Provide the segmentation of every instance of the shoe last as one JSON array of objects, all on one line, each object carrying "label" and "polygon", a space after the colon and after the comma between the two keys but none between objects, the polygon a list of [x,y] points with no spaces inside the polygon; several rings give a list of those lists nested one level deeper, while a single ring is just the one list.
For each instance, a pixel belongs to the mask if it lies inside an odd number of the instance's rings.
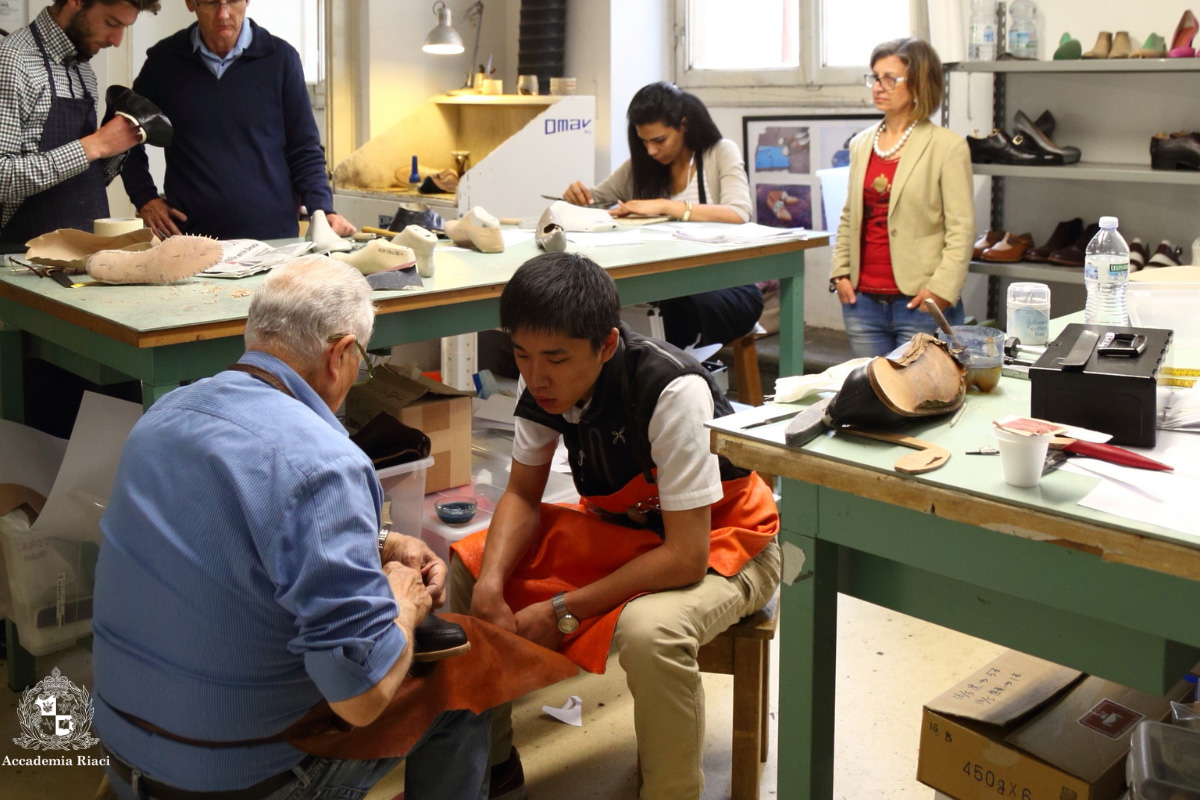
[{"label": "shoe last", "polygon": [[1112,32],[1100,32],[1095,44],[1092,49],[1082,54],[1082,59],[1099,59],[1108,58],[1110,52],[1112,47]]},{"label": "shoe last", "polygon": [[1145,41],[1142,47],[1134,51],[1130,55],[1131,58],[1163,58],[1167,57],[1166,41],[1156,33],[1151,33]]},{"label": "shoe last", "polygon": [[323,254],[331,252],[347,252],[353,249],[353,243],[338,236],[333,230],[329,223],[323,210],[319,209],[311,213],[308,230],[307,240],[313,243],[312,253]]},{"label": "shoe last", "polygon": [[1058,47],[1053,54],[1053,60],[1076,60],[1081,58],[1082,52],[1082,46],[1079,40],[1072,38],[1069,33],[1064,33],[1061,39]]},{"label": "shoe last", "polygon": [[1131,53],[1132,47],[1129,35],[1127,31],[1118,31],[1115,35],[1113,40],[1111,49],[1107,58],[1114,59],[1119,59],[1128,58]]}]

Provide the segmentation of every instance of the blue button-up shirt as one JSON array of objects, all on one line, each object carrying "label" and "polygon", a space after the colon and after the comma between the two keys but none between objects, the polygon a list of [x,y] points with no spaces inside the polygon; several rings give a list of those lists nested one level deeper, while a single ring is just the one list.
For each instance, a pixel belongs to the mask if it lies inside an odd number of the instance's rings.
[{"label": "blue button-up shirt", "polygon": [[219,80],[227,68],[242,54],[252,41],[253,37],[252,28],[244,18],[237,42],[228,54],[223,58],[212,52],[204,43],[198,25],[192,29],[191,36],[193,50],[199,53],[204,64],[213,74]]},{"label": "blue button-up shirt", "polygon": [[239,741],[270,737],[286,728],[322,699],[339,701],[361,694],[380,681],[401,655],[407,639],[394,621],[398,609],[381,568],[377,546],[383,496],[371,463],[311,387],[279,359],[252,350],[240,359],[277,374],[295,395],[295,400],[250,374],[228,371],[171,392],[148,410],[127,439],[102,525],[103,540],[96,572],[94,631],[95,729],[105,745],[148,776],[185,789],[207,791],[245,787],[296,765],[305,755],[284,742],[225,749],[190,746],[149,733],[114,713],[115,708],[183,737],[205,741]]}]

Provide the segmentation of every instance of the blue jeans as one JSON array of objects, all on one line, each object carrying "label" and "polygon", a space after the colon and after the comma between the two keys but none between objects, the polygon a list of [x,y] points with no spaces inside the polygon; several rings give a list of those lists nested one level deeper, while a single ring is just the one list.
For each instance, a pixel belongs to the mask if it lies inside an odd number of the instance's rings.
[{"label": "blue jeans", "polygon": [[[407,758],[404,800],[486,800],[489,790],[490,711],[478,716],[468,711],[451,711],[440,714],[405,757],[371,760],[339,760],[310,756],[293,768],[294,780],[269,795],[263,800],[360,800],[380,780]],[[120,800],[153,800],[153,795],[143,787],[135,794],[130,784],[119,777],[111,767],[105,769],[114,792]]]},{"label": "blue jeans", "polygon": [[[857,357],[869,357],[886,355],[907,342],[917,333],[925,332],[936,336],[938,330],[937,323],[930,314],[917,308],[909,309],[907,305],[913,298],[909,296],[887,296],[856,293],[856,304],[846,304],[842,306],[843,319],[853,353]],[[948,308],[943,312],[951,325],[962,325],[965,317],[961,298],[955,305]]]}]

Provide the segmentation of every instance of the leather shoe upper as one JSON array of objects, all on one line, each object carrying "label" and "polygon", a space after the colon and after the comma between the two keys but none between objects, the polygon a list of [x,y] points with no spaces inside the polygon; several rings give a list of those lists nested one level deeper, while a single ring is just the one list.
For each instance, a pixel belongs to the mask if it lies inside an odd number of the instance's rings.
[{"label": "leather shoe upper", "polygon": [[1011,165],[1032,166],[1062,165],[1063,155],[1048,152],[1032,147],[1024,135],[1018,134],[1011,138],[1002,130],[996,129],[987,137],[966,136],[972,163],[993,163]]},{"label": "leather shoe upper", "polygon": [[109,109],[115,113],[125,116],[138,125],[144,136],[143,143],[164,148],[170,146],[173,140],[173,126],[169,119],[153,102],[124,86],[112,85],[106,90],[106,102]]},{"label": "leather shoe upper", "polygon": [[1192,132],[1181,132],[1172,134],[1159,133],[1152,137],[1150,144],[1151,166],[1155,169],[1200,169],[1200,133]]},{"label": "leather shoe upper", "polygon": [[415,645],[413,659],[418,662],[433,661],[462,653],[470,649],[468,638],[461,625],[443,619],[431,613],[417,626],[414,632]]},{"label": "leather shoe upper", "polygon": [[1071,220],[1063,221],[1058,224],[1051,236],[1044,244],[1028,251],[1025,255],[1025,260],[1033,262],[1042,263],[1049,261],[1050,254],[1072,244],[1082,235],[1084,226],[1082,218],[1076,218]]}]

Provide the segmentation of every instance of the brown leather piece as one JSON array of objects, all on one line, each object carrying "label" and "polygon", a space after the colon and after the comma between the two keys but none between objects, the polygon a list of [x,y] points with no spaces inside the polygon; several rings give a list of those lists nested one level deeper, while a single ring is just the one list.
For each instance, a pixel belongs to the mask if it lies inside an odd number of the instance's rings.
[{"label": "brown leather piece", "polygon": [[1005,235],[1005,231],[1000,231],[988,230],[974,242],[973,260],[979,260],[986,249],[999,242]]},{"label": "brown leather piece", "polygon": [[391,703],[378,720],[368,726],[344,731],[334,727],[341,720],[324,705],[329,728],[321,733],[289,739],[292,745],[305,752],[327,758],[363,760],[405,756],[437,716],[445,711],[466,709],[479,713],[578,674],[578,667],[564,656],[476,618],[447,613],[441,617],[464,626],[472,646],[466,653],[437,662],[426,675],[406,677]]},{"label": "brown leather piece", "polygon": [[981,257],[982,261],[1009,263],[1022,261],[1026,252],[1034,247],[1034,243],[1031,234],[1027,233],[1018,235],[1010,232],[1005,234],[1002,240],[984,251]]},{"label": "brown leather piece", "polygon": [[912,418],[950,413],[962,405],[966,393],[965,378],[966,368],[950,353],[947,345],[929,334],[920,333],[913,337],[904,353],[896,361],[881,356],[856,369],[846,379],[842,388],[829,407],[828,415],[834,424],[873,428],[888,428]]}]

